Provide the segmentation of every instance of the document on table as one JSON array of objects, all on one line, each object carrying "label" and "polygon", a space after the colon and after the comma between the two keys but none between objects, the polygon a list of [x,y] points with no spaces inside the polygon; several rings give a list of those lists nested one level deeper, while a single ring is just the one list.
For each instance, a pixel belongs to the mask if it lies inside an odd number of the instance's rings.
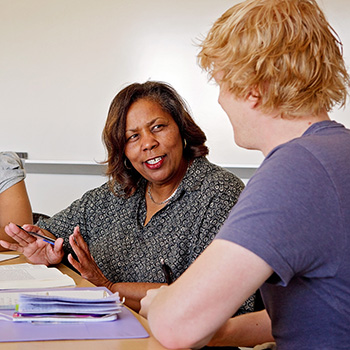
[{"label": "document on table", "polygon": [[[112,315],[98,319],[85,318],[83,322],[64,322],[56,320],[54,324],[49,325],[43,319],[39,320],[35,319],[35,323],[29,322],[14,322],[13,317],[15,310],[14,306],[7,309],[0,306],[0,339],[0,348],[2,348],[1,342],[18,342],[59,340],[120,339],[145,338],[150,336],[132,312],[125,307],[121,307],[121,312],[116,315],[113,309]],[[55,295],[73,300],[75,305],[78,299],[91,300],[93,304],[102,298],[104,299],[113,298],[110,291],[104,287],[87,287],[83,288],[67,288],[12,290],[0,290],[0,299],[10,293],[14,293],[16,301],[11,304],[20,304],[18,296],[23,295],[40,293],[40,295],[47,295],[52,298]],[[7,317],[1,320],[1,314]],[[9,297],[13,298],[14,294]]]},{"label": "document on table", "polygon": [[16,311],[13,315],[13,322],[49,322],[70,323],[93,322],[102,322],[117,320],[117,314],[122,311],[122,303],[119,297],[119,293],[109,294],[105,293],[104,295],[97,298],[91,298],[91,296],[84,295],[84,291],[78,291],[75,293],[67,293],[67,295],[36,295],[23,293],[19,295],[18,303]]},{"label": "document on table", "polygon": [[0,252],[0,262],[12,259],[19,257],[19,254],[1,254]]},{"label": "document on table", "polygon": [[15,289],[38,288],[47,288],[60,287],[75,286],[74,280],[69,276],[64,274],[56,268],[43,265],[35,265],[27,263],[22,264],[6,265],[0,266],[0,289]]},{"label": "document on table", "polygon": [[58,290],[56,289],[40,289],[25,291],[27,290],[9,291],[0,291],[0,309],[14,309],[17,304],[19,299],[19,295],[24,293],[27,295],[34,295],[66,297],[72,298],[83,297],[86,299],[95,299],[104,298],[109,295],[106,289],[95,287],[97,288],[91,289],[86,289],[80,288],[78,289],[74,288],[69,290],[63,289]]}]

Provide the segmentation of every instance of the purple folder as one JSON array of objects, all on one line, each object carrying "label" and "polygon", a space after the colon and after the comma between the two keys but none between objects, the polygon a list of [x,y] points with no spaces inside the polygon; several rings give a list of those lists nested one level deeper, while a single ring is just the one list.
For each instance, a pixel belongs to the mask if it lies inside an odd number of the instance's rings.
[{"label": "purple folder", "polygon": [[[23,322],[17,323],[10,321],[0,320],[0,342],[42,341],[49,340],[70,340],[93,339],[110,339],[145,338],[149,336],[141,324],[131,312],[126,307],[122,307],[122,312],[118,314],[118,319],[113,321],[105,322],[75,323],[57,323],[53,324],[35,323],[27,323]],[[0,312],[2,314],[12,315],[15,310],[6,310],[2,309]]]}]

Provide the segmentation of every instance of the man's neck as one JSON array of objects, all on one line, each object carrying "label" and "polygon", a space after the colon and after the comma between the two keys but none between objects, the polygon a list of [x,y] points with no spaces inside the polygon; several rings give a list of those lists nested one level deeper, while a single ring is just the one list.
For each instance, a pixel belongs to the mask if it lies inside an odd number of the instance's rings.
[{"label": "man's neck", "polygon": [[330,120],[329,116],[325,111],[316,116],[312,115],[308,116],[294,117],[289,118],[283,117],[275,117],[269,120],[271,121],[267,123],[266,122],[264,130],[265,135],[264,140],[260,149],[264,155],[266,157],[269,152],[274,148],[282,144],[302,136],[305,132],[311,125],[321,121]]}]

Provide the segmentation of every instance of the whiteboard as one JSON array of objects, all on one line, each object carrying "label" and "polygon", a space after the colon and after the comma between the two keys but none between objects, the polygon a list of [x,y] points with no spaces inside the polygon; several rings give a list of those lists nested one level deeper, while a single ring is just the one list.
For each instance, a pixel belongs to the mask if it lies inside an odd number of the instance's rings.
[{"label": "whiteboard", "polygon": [[[0,94],[1,98],[0,109],[1,127],[0,150],[10,150],[29,153],[29,159],[42,160],[100,161],[105,159],[105,152],[101,140],[101,135],[110,103],[117,92],[129,83],[145,81],[149,79],[169,82],[183,96],[190,106],[195,120],[206,133],[210,150],[210,160],[218,164],[227,165],[238,164],[255,165],[260,163],[262,159],[260,152],[243,150],[234,145],[233,132],[228,119],[217,102],[218,87],[207,81],[207,75],[197,66],[198,40],[205,35],[215,20],[227,9],[239,1],[231,0],[151,0],[0,0]],[[327,16],[343,40],[345,57],[348,63],[350,54],[349,22],[347,17],[350,12],[350,3],[346,0],[320,0],[321,6],[325,8]],[[332,117],[349,127],[349,111],[335,112]]]}]

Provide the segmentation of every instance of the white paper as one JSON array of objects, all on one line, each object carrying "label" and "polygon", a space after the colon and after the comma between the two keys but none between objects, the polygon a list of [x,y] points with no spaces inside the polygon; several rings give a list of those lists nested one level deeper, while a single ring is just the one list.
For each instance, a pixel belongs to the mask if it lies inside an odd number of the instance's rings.
[{"label": "white paper", "polygon": [[25,263],[24,264],[6,265],[0,266],[0,289],[15,289],[38,288],[45,288],[60,287],[75,286],[74,280],[61,272],[56,268],[52,267],[49,268],[44,265],[36,265]]},{"label": "white paper", "polygon": [[0,252],[0,262],[12,259],[19,257],[19,254],[1,254]]},{"label": "white paper", "polygon": [[33,291],[23,292],[25,291],[18,292],[12,291],[6,292],[0,292],[0,309],[11,309],[15,307],[18,303],[19,295],[21,294],[32,295],[36,295],[57,296],[71,298],[77,298],[79,297],[88,300],[92,299],[93,300],[107,297],[108,293],[104,290],[97,289],[91,290],[84,290],[80,289],[62,290],[51,290],[37,291]]},{"label": "white paper", "polygon": [[13,316],[13,321],[27,321],[44,322],[48,321],[65,322],[75,322],[108,321],[116,319],[116,314],[121,312],[122,306],[118,292],[108,295],[102,296],[96,299],[88,298],[78,291],[75,296],[33,295],[22,292],[19,296],[18,305]]}]

